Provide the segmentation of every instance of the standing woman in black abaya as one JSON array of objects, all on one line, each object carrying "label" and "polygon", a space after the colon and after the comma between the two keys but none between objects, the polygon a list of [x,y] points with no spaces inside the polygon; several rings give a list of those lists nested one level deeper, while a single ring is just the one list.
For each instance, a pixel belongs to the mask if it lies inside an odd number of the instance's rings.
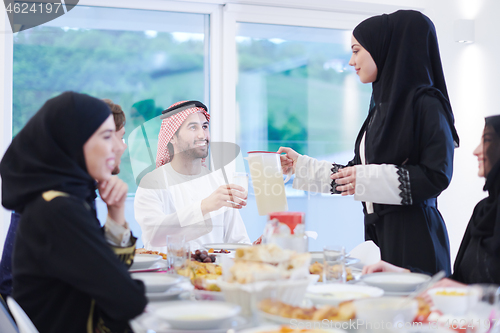
[{"label": "standing woman in black abaya", "polygon": [[295,173],[294,188],[354,195],[354,199],[363,202],[366,241],[371,239],[380,247],[382,260],[413,270],[434,273],[441,270],[451,274],[448,234],[443,219],[437,208],[437,196],[449,185],[452,176],[454,148],[458,146],[459,139],[454,126],[454,119],[449,100],[439,53],[435,28],[429,18],[418,11],[402,11],[373,17],[362,22],[354,29],[351,44],[353,54],[349,63],[356,71],[362,83],[372,83],[373,91],[368,115],[358,135],[355,145],[355,158],[345,166],[317,160],[297,153],[289,148],[282,147],[278,152],[286,152],[281,161],[285,172],[292,168]]}]

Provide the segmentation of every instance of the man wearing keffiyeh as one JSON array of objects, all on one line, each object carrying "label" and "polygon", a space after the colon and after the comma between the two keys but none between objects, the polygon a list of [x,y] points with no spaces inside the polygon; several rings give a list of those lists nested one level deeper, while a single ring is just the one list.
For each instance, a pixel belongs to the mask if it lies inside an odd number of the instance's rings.
[{"label": "man wearing keffiyeh", "polygon": [[142,179],[136,194],[134,204],[136,221],[141,225],[143,241],[146,249],[166,252],[166,235],[183,235],[190,244],[192,251],[208,243],[250,243],[246,230],[238,210],[246,205],[245,189],[237,185],[225,183],[220,171],[211,172],[205,165],[205,161],[208,156],[210,140],[209,126],[210,116],[205,105],[197,101],[182,101],[174,104],[163,112],[156,161],[156,169],[148,174]]}]

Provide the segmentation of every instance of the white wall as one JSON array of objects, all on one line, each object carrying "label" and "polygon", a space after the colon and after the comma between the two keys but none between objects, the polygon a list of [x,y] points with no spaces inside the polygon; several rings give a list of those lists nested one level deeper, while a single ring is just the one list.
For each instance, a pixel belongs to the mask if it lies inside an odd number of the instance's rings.
[{"label": "white wall", "polygon": [[[500,2],[496,0],[365,0],[361,1],[347,0],[311,0],[306,2],[302,0],[249,0],[243,1],[197,0],[204,3],[222,4],[227,2],[240,3],[266,4],[276,6],[291,6],[297,8],[332,10],[338,9],[344,12],[371,12],[378,7],[382,11],[395,9],[396,7],[422,9],[435,22],[441,49],[442,59],[452,104],[455,113],[457,129],[461,139],[461,147],[456,150],[454,178],[451,185],[440,197],[439,206],[447,224],[450,236],[453,261],[474,205],[486,195],[482,190],[484,181],[476,176],[477,170],[477,162],[471,153],[477,144],[484,124],[483,119],[486,115],[499,114],[500,84],[496,81],[500,70],[496,56],[500,50],[500,44],[497,31],[500,31],[500,22],[497,17],[500,12]],[[0,122],[0,155],[8,145],[11,134],[10,116],[4,116],[11,113],[11,87],[3,84],[10,81],[10,60],[6,55],[10,55],[12,34],[0,32],[0,79],[0,97]],[[475,44],[459,44],[453,41],[453,24],[456,19],[475,19],[476,39]],[[3,240],[9,224],[9,215],[2,213],[0,217],[0,251],[3,246]],[[0,5],[0,27],[4,27],[7,19],[4,8]],[[3,64],[7,64],[7,74]]]},{"label": "white wall", "polygon": [[[12,35],[7,15],[6,16],[5,8],[1,3],[0,16],[0,79],[0,90],[0,156],[3,156],[5,150],[10,142],[12,135],[12,122],[11,118],[12,90],[11,85],[5,84],[12,78],[11,62],[6,54],[12,54]],[[10,221],[10,213],[1,207],[0,210],[0,250],[3,250],[3,245],[5,237]],[[0,199],[1,197],[1,187],[0,189]]]},{"label": "white wall", "polygon": [[[482,190],[485,181],[477,176],[477,159],[472,155],[472,151],[478,145],[484,124],[484,116],[500,113],[498,106],[499,90],[500,86],[497,79],[500,68],[495,56],[499,52],[500,45],[497,32],[500,28],[500,23],[497,16],[500,11],[500,2],[493,0],[439,0],[429,2],[427,9],[428,16],[434,21],[438,34],[443,64],[447,81],[450,97],[456,121],[456,127],[461,141],[460,148],[455,150],[454,173],[451,185],[440,197],[439,206],[447,225],[450,238],[452,258],[453,262],[465,229],[476,203],[487,195]],[[471,44],[461,44],[454,41],[454,22],[459,19],[475,19],[475,42]]]}]

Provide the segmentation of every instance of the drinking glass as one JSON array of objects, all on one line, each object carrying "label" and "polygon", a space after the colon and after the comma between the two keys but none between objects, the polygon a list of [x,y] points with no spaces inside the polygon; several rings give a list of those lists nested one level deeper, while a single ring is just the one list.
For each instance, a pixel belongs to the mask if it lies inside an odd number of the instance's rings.
[{"label": "drinking glass", "polygon": [[185,240],[185,236],[171,235],[167,235],[167,257],[169,269],[173,271],[174,274],[178,270],[184,268],[189,257],[190,251],[189,244]]},{"label": "drinking glass", "polygon": [[[234,172],[232,176],[231,183],[232,184],[238,185],[244,188],[245,190],[244,195],[248,196],[248,190],[249,178],[247,173],[241,172]],[[247,201],[245,200],[244,200],[245,202]]]},{"label": "drinking glass", "polygon": [[346,283],[345,253],[345,246],[335,245],[333,246],[325,246],[323,252],[324,258],[323,279],[324,283]]}]

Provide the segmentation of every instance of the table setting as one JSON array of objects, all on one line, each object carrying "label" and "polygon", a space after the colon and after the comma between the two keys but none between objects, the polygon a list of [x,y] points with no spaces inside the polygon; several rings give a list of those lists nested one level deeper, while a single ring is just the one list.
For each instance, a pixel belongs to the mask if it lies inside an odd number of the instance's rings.
[{"label": "table setting", "polygon": [[[342,247],[326,247],[323,258],[324,270],[318,274],[311,274],[311,269],[318,261],[318,252],[302,253],[281,248],[275,244],[267,244],[239,247],[221,244],[220,249],[227,249],[234,255],[222,257],[220,261],[207,263],[193,260],[187,251],[183,256],[184,261],[168,260],[168,269],[150,271],[161,259],[150,257],[138,261],[139,265],[131,268],[133,278],[142,280],[145,284],[149,303],[145,312],[130,323],[136,333],[197,333],[240,332],[246,333],[343,332],[452,332],[491,333],[498,332],[493,319],[500,317],[500,311],[495,312],[500,302],[488,305],[482,304],[492,299],[483,288],[432,288],[433,277],[418,273],[374,273],[360,276],[357,269],[351,273],[357,277],[347,282],[348,257]],[[464,318],[480,318],[482,328],[468,329]],[[428,294],[432,304],[422,298],[415,298],[413,294],[420,293],[419,288],[430,288]],[[374,326],[382,323],[390,323],[391,328]],[[334,262],[339,270],[328,271]],[[481,304],[483,311],[490,311],[487,315],[476,309]],[[180,251],[168,251],[173,256]],[[486,322],[492,328],[486,330]]]},{"label": "table setting", "polygon": [[[185,238],[173,235],[167,237],[167,254],[150,253],[164,258],[141,257],[133,270],[142,270],[131,275],[144,281],[149,302],[144,313],[130,322],[135,333],[321,333],[369,332],[500,333],[499,323],[495,320],[500,319],[500,288],[477,286],[451,289],[431,287],[445,276],[442,271],[434,276],[411,272],[362,274],[363,267],[377,263],[381,260],[380,249],[371,241],[364,242],[347,252],[343,244],[329,244],[321,251],[309,252],[308,240],[314,232],[307,231],[303,212],[287,212],[287,199],[264,197],[257,198],[260,215],[269,215],[263,231],[261,244],[209,243],[191,253]],[[248,162],[255,164],[251,170],[264,170],[264,165],[280,174],[280,189],[283,183],[278,155],[265,152],[252,152]],[[159,263],[165,258],[166,268],[153,271]],[[242,185],[248,187],[248,179],[246,175]],[[421,294],[429,288],[428,295]]]}]

